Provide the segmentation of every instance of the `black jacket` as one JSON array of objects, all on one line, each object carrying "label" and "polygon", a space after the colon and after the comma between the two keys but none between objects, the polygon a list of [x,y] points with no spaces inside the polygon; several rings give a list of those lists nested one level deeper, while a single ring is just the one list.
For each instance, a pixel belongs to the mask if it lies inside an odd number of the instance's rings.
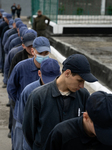
[{"label": "black jacket", "polygon": [[85,132],[83,126],[83,118],[82,116],[77,118],[71,119],[70,119],[61,123],[60,123],[57,125],[55,127],[51,132],[48,137],[45,148],[45,150],[112,150],[112,146],[107,146],[99,142],[96,137],[89,137]]},{"label": "black jacket", "polygon": [[25,49],[19,52],[13,57],[11,65],[9,71],[8,77],[10,77],[10,75],[15,65],[19,62],[28,58],[28,54],[26,50]]},{"label": "black jacket", "polygon": [[0,24],[0,37],[1,37],[3,29],[7,26],[9,25],[4,21]]},{"label": "black jacket", "polygon": [[3,28],[3,30],[1,34],[1,42],[2,42],[4,35],[4,34],[8,29],[9,31],[9,26],[5,26],[5,28]]},{"label": "black jacket", "polygon": [[[25,107],[23,123],[23,130],[26,140],[30,146],[33,150],[43,150],[45,142],[49,133],[53,129],[55,125],[65,120],[79,116],[78,115],[78,111],[80,107],[80,112],[85,111],[85,107],[86,101],[89,95],[89,92],[84,88],[74,93],[70,92],[72,93],[68,96],[62,96],[59,91],[56,84],[56,80],[54,80],[54,81],[48,84],[42,86],[34,90],[29,97],[27,103]],[[65,105],[65,99],[67,103],[66,108],[62,106],[63,102]]]}]

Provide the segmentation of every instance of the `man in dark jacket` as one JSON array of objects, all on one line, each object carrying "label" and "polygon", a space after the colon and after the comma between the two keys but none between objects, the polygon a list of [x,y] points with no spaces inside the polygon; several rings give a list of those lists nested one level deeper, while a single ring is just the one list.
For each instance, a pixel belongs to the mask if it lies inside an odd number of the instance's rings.
[{"label": "man in dark jacket", "polygon": [[100,91],[94,93],[88,98],[87,102],[86,107],[87,112],[83,112],[83,116],[82,116],[78,118],[70,119],[61,123],[60,123],[53,129],[49,135],[46,143],[45,150],[112,150],[112,94],[108,94],[104,92]]},{"label": "man in dark jacket", "polygon": [[29,97],[27,103],[25,107],[23,123],[23,132],[27,142],[33,150],[43,150],[44,146],[46,140],[48,135],[55,125],[65,120],[72,118],[77,117],[81,115],[81,112],[85,111],[85,107],[86,101],[89,95],[89,93],[84,87],[84,81],[93,82],[97,81],[97,80],[90,72],[90,66],[88,61],[84,55],[78,54],[74,54],[70,56],[63,62],[63,66],[62,73],[57,79],[50,83],[39,88],[34,90]]},{"label": "man in dark jacket", "polygon": [[[31,50],[33,42],[33,41],[36,37],[36,34],[32,33],[28,33],[24,35],[23,38],[22,42],[23,50],[17,53],[12,60],[12,61],[9,72],[9,77],[15,65],[19,62],[26,59],[31,58],[34,56],[31,54]],[[29,42],[27,45],[25,44],[28,42]],[[30,42],[30,45],[28,45],[29,44]]]},{"label": "man in dark jacket", "polygon": [[[35,18],[34,19],[33,28],[36,32],[37,30],[38,36],[46,36],[46,28],[49,24],[50,20],[49,18],[43,15],[42,14],[41,10],[38,10],[37,14],[38,12],[38,16]],[[47,23],[45,22],[47,19],[48,22]]]},{"label": "man in dark jacket", "polygon": [[[13,125],[13,136],[15,133],[14,134],[15,129],[15,123],[17,119],[17,114],[19,99],[20,95],[22,91],[25,87],[27,85],[39,79],[38,72],[39,69],[40,71],[40,65],[42,61],[49,58],[49,52],[51,51],[50,46],[49,40],[47,38],[43,37],[41,37],[35,38],[35,34],[34,33],[28,33],[26,36],[26,33],[23,37],[23,40],[22,40],[24,44],[27,48],[27,55],[26,55],[28,59],[24,60],[20,62],[14,67],[8,80],[7,89],[9,95],[13,104],[15,103],[15,105],[13,109],[14,110],[13,117],[14,122]],[[31,40],[27,42],[27,39]],[[32,42],[33,44],[33,49],[32,46]],[[31,35],[33,34],[33,38]],[[30,57],[35,56],[32,58]],[[20,53],[19,51],[18,55]],[[29,48],[28,46],[29,44]],[[16,55],[15,56],[16,58]],[[22,58],[22,55],[21,56]]]},{"label": "man in dark jacket", "polygon": [[2,44],[3,35],[5,30],[10,28],[8,27],[9,25],[9,21],[12,17],[12,15],[7,13],[4,13],[3,16],[4,20],[0,25],[0,35],[1,41],[1,45],[2,57],[1,55],[2,59],[1,57],[2,61],[2,65],[1,63],[2,68],[2,72],[4,72],[4,67],[5,57],[4,48]]},{"label": "man in dark jacket", "polygon": [[16,7],[15,3],[11,6],[11,10],[12,14],[14,20],[15,18],[15,13],[17,8]]}]

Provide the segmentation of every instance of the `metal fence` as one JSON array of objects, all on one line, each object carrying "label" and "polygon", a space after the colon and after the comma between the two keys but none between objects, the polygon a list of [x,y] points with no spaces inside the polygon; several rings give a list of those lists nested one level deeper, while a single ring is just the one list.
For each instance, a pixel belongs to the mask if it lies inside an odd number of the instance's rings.
[{"label": "metal fence", "polygon": [[32,0],[32,16],[35,15],[37,15],[37,11],[40,9],[44,15],[48,16],[53,22],[57,23],[58,11],[58,0]]},{"label": "metal fence", "polygon": [[41,9],[44,15],[48,16],[51,20],[52,21],[58,24],[112,24],[112,0],[32,0],[32,15],[35,15],[38,9]]}]

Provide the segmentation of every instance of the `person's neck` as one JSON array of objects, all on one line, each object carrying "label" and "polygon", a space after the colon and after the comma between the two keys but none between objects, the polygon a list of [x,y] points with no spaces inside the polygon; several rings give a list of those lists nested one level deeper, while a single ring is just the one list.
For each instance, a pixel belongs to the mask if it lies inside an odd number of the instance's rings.
[{"label": "person's neck", "polygon": [[35,56],[28,54],[28,58],[33,58]]},{"label": "person's neck", "polygon": [[35,59],[34,57],[34,63],[37,68],[40,68],[40,63],[38,63]]},{"label": "person's neck", "polygon": [[69,91],[65,83],[64,79],[63,74],[61,75],[60,76],[56,81],[57,86],[59,91],[64,92],[68,92]]},{"label": "person's neck", "polygon": [[43,15],[38,15],[38,17],[41,17]]}]

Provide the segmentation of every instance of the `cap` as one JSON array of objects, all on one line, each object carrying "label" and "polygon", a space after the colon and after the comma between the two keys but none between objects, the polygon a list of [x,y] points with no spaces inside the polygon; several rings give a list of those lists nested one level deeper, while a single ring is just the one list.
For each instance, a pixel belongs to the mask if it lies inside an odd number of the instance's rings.
[{"label": "cap", "polygon": [[85,81],[92,82],[98,81],[96,77],[92,74],[90,69],[90,65],[87,59],[84,55],[80,54],[74,54],[70,56],[63,62],[63,66],[62,71],[64,71],[68,69],[70,69],[72,73],[75,73],[82,77]]},{"label": "cap", "polygon": [[4,9],[0,9],[0,12],[3,13],[4,11]]},{"label": "cap", "polygon": [[20,21],[22,20],[19,18],[15,18],[14,22],[15,20],[15,22]]},{"label": "cap", "polygon": [[19,29],[20,37],[23,37],[23,32],[27,30],[28,30],[28,28],[23,26]]},{"label": "cap", "polygon": [[27,27],[27,25],[22,23],[21,22],[18,26],[19,30],[21,27]]},{"label": "cap", "polygon": [[58,76],[61,74],[60,71],[60,67],[57,61],[57,60],[51,58],[47,58],[49,59],[44,59],[46,60],[42,61],[40,69],[42,74],[42,79],[44,83],[45,84],[52,81]]},{"label": "cap", "polygon": [[33,48],[34,48],[40,53],[46,51],[47,51],[51,52],[49,40],[45,37],[41,36],[39,37],[38,37],[34,40],[33,44]]},{"label": "cap", "polygon": [[22,43],[21,38],[19,37],[14,38],[11,42],[13,45],[13,47],[11,46],[10,45],[11,48],[15,47],[15,46],[23,44]]},{"label": "cap", "polygon": [[2,15],[2,17],[5,17],[8,13],[7,12],[3,12]]},{"label": "cap", "polygon": [[7,18],[8,20],[12,19],[12,15],[4,12],[3,15],[3,17]]},{"label": "cap", "polygon": [[33,33],[28,33],[24,35],[23,38],[22,43],[25,44],[26,48],[27,47],[31,45],[33,45],[33,42],[35,38],[35,34]]},{"label": "cap", "polygon": [[[25,34],[25,33],[28,29],[27,27],[22,33],[22,38]],[[21,29],[21,28],[20,27],[20,29]]]},{"label": "cap", "polygon": [[14,20],[12,19],[10,19],[9,24],[9,28],[13,28],[13,24]]},{"label": "cap", "polygon": [[28,29],[25,33],[34,33],[37,38],[37,32],[36,31],[32,29]]},{"label": "cap", "polygon": [[16,27],[18,28],[19,25],[24,23],[20,20],[16,22]]},{"label": "cap", "polygon": [[41,12],[40,8],[38,11],[39,12]]},{"label": "cap", "polygon": [[3,20],[3,19],[2,17],[0,20],[0,24]]},{"label": "cap", "polygon": [[106,145],[112,145],[112,94],[107,94],[106,92],[100,91],[98,91],[94,93],[88,98],[86,105],[86,109],[88,113],[89,116],[93,122],[97,138],[100,142]]}]

